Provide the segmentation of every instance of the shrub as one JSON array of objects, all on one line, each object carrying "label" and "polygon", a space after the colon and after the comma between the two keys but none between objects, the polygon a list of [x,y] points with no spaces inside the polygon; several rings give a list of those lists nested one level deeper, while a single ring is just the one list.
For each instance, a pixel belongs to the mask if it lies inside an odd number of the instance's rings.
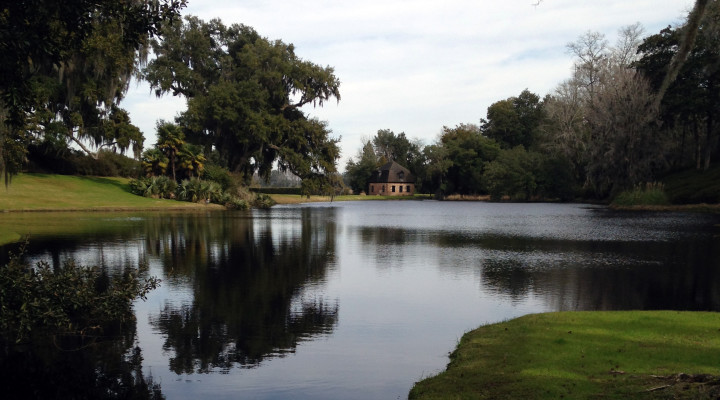
[{"label": "shrub", "polygon": [[276,204],[274,200],[268,195],[264,194],[257,194],[257,195],[254,202],[253,201],[253,206],[260,208],[266,209],[271,207]]},{"label": "shrub", "polygon": [[114,325],[125,323],[133,318],[132,303],[137,298],[145,299],[147,293],[157,287],[160,281],[153,277],[141,279],[140,275],[148,269],[143,264],[136,268],[127,268],[120,273],[110,276],[105,270],[80,266],[71,261],[66,262],[62,268],[54,269],[44,262],[39,263],[34,267],[21,263],[18,257],[11,257],[11,261],[0,269],[0,336],[5,343],[18,343],[27,342],[34,338],[50,338],[58,335],[69,336],[99,335],[104,330]]},{"label": "shrub", "polygon": [[236,180],[229,171],[225,168],[215,165],[206,165],[203,171],[202,175],[202,179],[209,181],[216,182],[221,186],[223,190],[231,193],[237,190],[238,184]]},{"label": "shrub", "polygon": [[145,177],[134,179],[129,182],[130,190],[134,194],[146,197],[171,199],[174,198],[178,187],[177,183],[167,176],[155,176],[151,177]]},{"label": "shrub", "polygon": [[233,197],[229,199],[228,200],[228,201],[224,203],[227,208],[232,209],[241,210],[245,210],[249,209],[249,205],[247,201],[243,199],[241,199],[237,197]]}]

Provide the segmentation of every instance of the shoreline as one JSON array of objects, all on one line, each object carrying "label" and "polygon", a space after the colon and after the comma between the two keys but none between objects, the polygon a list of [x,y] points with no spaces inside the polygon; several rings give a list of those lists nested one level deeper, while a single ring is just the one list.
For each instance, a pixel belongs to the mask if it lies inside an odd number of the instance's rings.
[{"label": "shoreline", "polygon": [[158,211],[203,211],[207,210],[214,211],[228,210],[224,206],[216,204],[204,204],[188,203],[188,206],[156,206],[138,207],[130,206],[126,207],[118,206],[101,207],[79,208],[44,208],[22,209],[4,209],[0,210],[0,214],[21,213],[36,213],[45,212],[52,213],[56,212],[60,213],[69,212],[135,212]]},{"label": "shoreline", "polygon": [[531,398],[546,399],[569,398],[645,399],[660,398],[715,398],[720,395],[720,381],[714,356],[720,349],[720,337],[717,333],[720,313],[703,311],[571,311],[530,314],[502,322],[482,326],[464,334],[449,358],[447,367],[439,373],[416,382],[409,393],[409,399],[467,398],[482,399],[509,398]]}]

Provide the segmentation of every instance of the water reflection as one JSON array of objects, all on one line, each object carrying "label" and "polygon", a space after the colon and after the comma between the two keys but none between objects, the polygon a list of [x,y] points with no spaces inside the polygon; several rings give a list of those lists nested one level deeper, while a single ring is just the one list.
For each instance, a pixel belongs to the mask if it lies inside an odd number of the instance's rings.
[{"label": "water reflection", "polygon": [[[159,314],[150,317],[152,326],[165,337],[164,350],[173,352],[169,368],[176,373],[205,373],[214,369],[227,370],[235,366],[247,368],[257,366],[263,359],[293,352],[299,342],[331,332],[338,320],[338,300],[329,300],[306,289],[324,281],[334,260],[335,235],[333,223],[317,224],[318,212],[306,210],[298,216],[287,219],[259,215],[249,219],[243,214],[213,220],[211,224],[182,220],[158,220],[147,239],[147,248],[152,256],[162,257],[166,275],[173,278],[170,282],[192,281],[192,300],[186,304],[167,303]],[[332,210],[326,210],[322,218],[331,218]]]},{"label": "water reflection", "polygon": [[[268,211],[204,213],[58,215],[52,224],[73,226],[67,233],[32,237],[28,260],[54,260],[58,264],[71,257],[86,265],[120,266],[145,261],[163,282],[146,303],[137,303],[139,345],[145,358],[142,371],[157,378],[168,398],[286,398],[309,399],[405,397],[413,382],[444,367],[459,336],[467,329],[529,313],[559,310],[671,309],[720,311],[720,217],[698,214],[656,213],[618,213],[599,207],[565,204],[499,204],[418,202],[358,202],[278,207]],[[127,340],[117,351],[129,363],[123,370],[138,378],[137,364]],[[28,225],[27,220],[12,222],[14,215],[0,215],[0,224]],[[13,359],[4,365],[39,369]],[[108,366],[118,364],[119,356],[111,356]],[[24,374],[6,368],[12,378]]]},{"label": "water reflection", "polygon": [[[354,229],[367,247],[373,245],[376,263],[382,268],[389,264],[401,264],[409,248],[437,248],[437,267],[450,273],[465,271],[473,274],[479,282],[482,291],[518,303],[533,297],[541,298],[549,310],[612,310],[645,309],[706,310],[720,311],[720,236],[712,222],[718,217],[699,214],[657,213],[623,213],[604,209],[564,208],[563,213],[555,213],[552,208],[542,213],[542,206],[528,210],[517,207],[503,213],[480,211],[461,204],[465,221],[461,223],[462,229],[445,229],[446,221],[424,222],[412,221],[409,228],[380,226],[359,222]],[[457,211],[445,210],[452,217],[458,215]]]},{"label": "water reflection", "polygon": [[4,344],[0,357],[0,381],[4,399],[152,399],[164,399],[160,385],[153,383],[152,376],[144,376],[142,369],[142,353],[136,342],[135,325],[130,324],[123,327],[116,337],[98,342],[85,338],[67,338],[57,337],[45,343],[34,342],[32,346],[22,345]]}]

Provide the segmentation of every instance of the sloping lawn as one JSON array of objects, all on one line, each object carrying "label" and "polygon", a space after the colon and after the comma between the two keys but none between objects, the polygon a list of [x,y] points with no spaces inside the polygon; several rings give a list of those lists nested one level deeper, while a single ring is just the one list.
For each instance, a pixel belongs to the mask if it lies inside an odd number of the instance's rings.
[{"label": "sloping lawn", "polygon": [[146,198],[129,193],[128,178],[87,177],[58,175],[36,174],[21,174],[13,178],[8,188],[0,187],[0,211],[43,211],[66,210],[129,210],[162,209],[194,209],[208,207],[220,207],[213,205],[207,205],[168,200]]},{"label": "sloping lawn", "polygon": [[716,399],[720,394],[720,313],[662,311],[632,312],[567,312],[530,315],[509,321],[481,327],[464,335],[454,353],[446,371],[417,383],[410,393],[410,399],[670,399]]}]

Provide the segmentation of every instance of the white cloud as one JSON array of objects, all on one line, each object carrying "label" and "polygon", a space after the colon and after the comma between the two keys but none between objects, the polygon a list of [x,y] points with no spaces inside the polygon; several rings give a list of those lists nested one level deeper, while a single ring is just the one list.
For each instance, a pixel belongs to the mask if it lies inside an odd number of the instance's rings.
[{"label": "white cloud", "polygon": [[[316,64],[333,66],[342,83],[340,103],[331,102],[320,108],[305,107],[307,113],[326,121],[336,136],[342,136],[343,157],[340,167],[361,148],[361,137],[371,137],[380,129],[391,129],[430,144],[443,126],[453,126],[460,123],[478,123],[493,102],[518,94],[526,88],[542,97],[569,76],[572,61],[564,46],[589,30],[604,33],[612,44],[618,28],[640,21],[646,28],[648,34],[656,33],[665,26],[679,22],[694,3],[690,0],[593,0],[545,0],[533,7],[534,0],[477,1],[447,0],[441,2],[434,0],[309,1],[297,2],[275,0],[265,1],[194,0],[185,12],[207,20],[218,17],[226,24],[239,23],[254,27],[262,36],[295,44],[297,55]],[[169,96],[156,100],[144,86],[132,91],[124,103],[134,121],[145,133],[148,145],[153,144],[155,120],[160,118],[171,119],[184,108],[184,102]]]}]

